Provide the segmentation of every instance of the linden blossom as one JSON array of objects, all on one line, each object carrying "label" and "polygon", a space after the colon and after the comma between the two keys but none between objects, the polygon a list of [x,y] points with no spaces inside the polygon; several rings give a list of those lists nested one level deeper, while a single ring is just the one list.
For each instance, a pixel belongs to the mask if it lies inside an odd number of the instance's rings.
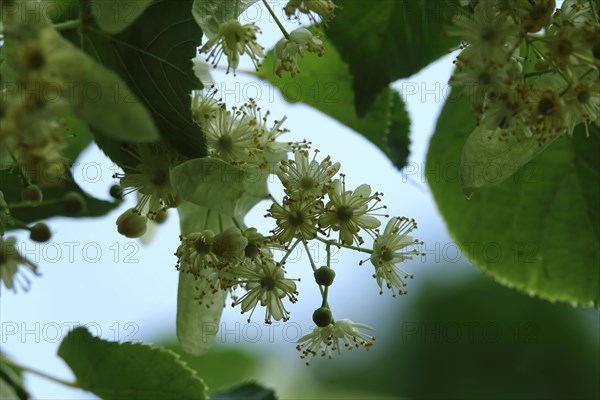
[{"label": "linden blossom", "polygon": [[239,284],[243,285],[247,291],[244,295],[234,300],[232,306],[241,305],[242,313],[250,311],[249,322],[258,304],[265,307],[265,324],[271,324],[273,319],[277,321],[281,320],[285,321],[289,320],[289,313],[283,304],[282,299],[286,296],[291,303],[297,302],[296,294],[297,295],[295,280],[286,278],[283,270],[281,266],[272,260],[265,259],[258,262],[246,264],[235,271]]},{"label": "linden blossom", "polygon": [[37,266],[19,253],[15,245],[16,243],[16,238],[12,237],[5,238],[0,235],[0,281],[4,282],[4,286],[10,290],[16,291],[16,287],[15,283],[21,287],[25,291],[29,289],[30,282],[26,275],[21,271],[20,266],[23,266],[35,275],[40,275],[37,271]]},{"label": "linden blossom", "polygon": [[359,330],[362,329],[373,330],[373,328],[367,325],[354,322],[348,319],[342,319],[324,327],[315,327],[313,331],[299,339],[296,349],[302,353],[300,359],[306,359],[306,364],[309,365],[311,359],[315,356],[320,355],[324,357],[332,358],[332,354],[335,350],[339,354],[341,349],[340,342],[342,342],[347,349],[357,348],[363,346],[368,351],[376,337],[367,335]]},{"label": "linden blossom", "polygon": [[373,246],[373,250],[370,260],[375,268],[375,273],[373,276],[376,280],[380,288],[380,294],[382,294],[384,282],[387,287],[392,290],[393,296],[395,296],[394,288],[399,295],[407,294],[404,288],[408,284],[402,279],[411,278],[412,280],[412,275],[408,274],[398,267],[397,264],[408,259],[412,259],[412,255],[425,255],[415,249],[405,250],[406,247],[413,245],[424,244],[407,235],[418,227],[415,220],[402,217],[391,218],[387,224],[382,235],[378,236],[375,240]]},{"label": "linden blossom", "polygon": [[[449,83],[454,86],[467,87],[475,85],[476,89],[472,100],[472,108],[478,123],[489,130],[490,135],[505,141],[532,138],[543,145],[566,133],[572,135],[576,126],[583,122],[588,132],[588,125],[597,121],[600,114],[598,70],[600,66],[600,55],[597,50],[600,33],[600,25],[591,1],[566,0],[560,8],[554,12],[555,0],[517,0],[509,7],[506,2],[495,0],[480,0],[474,8],[472,16],[464,14],[454,19],[455,26],[447,32],[461,37],[465,40],[462,51],[456,60],[457,69]],[[543,33],[534,33],[543,28]]]},{"label": "linden blossom", "polygon": [[260,59],[264,57],[263,49],[256,41],[256,34],[260,32],[259,28],[253,24],[241,25],[237,20],[233,20],[222,23],[219,28],[219,33],[215,36],[207,41],[204,46],[200,49],[200,53],[210,52],[206,60],[208,62],[212,59],[212,64],[216,67],[224,53],[228,60],[227,74],[231,69],[235,75],[236,70],[239,65],[240,55],[248,54],[257,70],[260,65]]},{"label": "linden blossom", "polygon": [[[345,176],[341,175],[341,180],[334,180],[328,193],[330,201],[326,204],[324,213],[318,218],[319,226],[327,231],[339,231],[339,241],[346,245],[351,245],[355,242],[361,245],[364,241],[358,233],[362,229],[372,236],[374,236],[374,229],[378,228],[381,223],[374,215],[387,216],[384,214],[373,213],[375,211],[386,208],[386,206],[375,207],[380,200],[381,193],[376,192],[371,195],[371,187],[366,184],[361,185],[353,191],[347,191],[345,184]],[[375,200],[374,204],[369,206],[369,202]]]}]

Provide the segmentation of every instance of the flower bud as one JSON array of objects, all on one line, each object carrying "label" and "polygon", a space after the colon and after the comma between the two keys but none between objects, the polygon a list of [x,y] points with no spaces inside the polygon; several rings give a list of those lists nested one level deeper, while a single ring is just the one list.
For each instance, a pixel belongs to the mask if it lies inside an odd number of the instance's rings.
[{"label": "flower bud", "polygon": [[161,210],[157,211],[153,219],[153,221],[157,223],[157,224],[161,224],[165,222],[167,220],[168,216],[168,212],[165,210]]},{"label": "flower bud", "polygon": [[85,198],[81,194],[77,192],[71,191],[64,196],[62,204],[64,211],[70,214],[77,214],[83,211],[86,206],[86,202]]},{"label": "flower bud", "polygon": [[24,189],[21,193],[21,197],[23,201],[27,201],[35,205],[39,205],[43,199],[43,194],[40,188],[36,185],[31,184]]},{"label": "flower bud", "polygon": [[313,318],[313,322],[319,327],[326,327],[330,325],[332,323],[333,319],[330,309],[323,307],[322,307],[315,310],[312,317]]},{"label": "flower bud", "polygon": [[142,236],[146,232],[147,226],[147,219],[132,208],[126,211],[120,215],[116,222],[117,226],[118,232],[126,237],[131,238],[137,238]]},{"label": "flower bud", "polygon": [[334,270],[326,266],[322,266],[314,272],[314,275],[316,283],[323,286],[330,286],[333,282],[336,275]]},{"label": "flower bud", "polygon": [[313,36],[311,32],[304,28],[298,28],[290,33],[290,39],[299,44],[303,44],[307,41],[312,40]]},{"label": "flower bud", "polygon": [[110,196],[117,200],[122,200],[124,195],[123,192],[123,187],[117,184],[115,184],[111,186],[109,192]]},{"label": "flower bud", "polygon": [[51,232],[48,226],[44,223],[36,223],[30,230],[30,240],[41,243],[46,242],[51,238]]},{"label": "flower bud", "polygon": [[231,227],[215,236],[214,241],[213,251],[219,258],[226,259],[241,259],[244,255],[244,251],[248,243],[248,239],[242,235],[242,233],[237,227]]}]

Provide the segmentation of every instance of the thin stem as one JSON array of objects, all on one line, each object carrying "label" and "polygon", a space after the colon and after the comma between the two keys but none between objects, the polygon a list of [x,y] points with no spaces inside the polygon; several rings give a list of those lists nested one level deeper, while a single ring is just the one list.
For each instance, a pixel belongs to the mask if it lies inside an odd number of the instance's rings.
[{"label": "thin stem", "polygon": [[57,30],[61,31],[62,30],[67,30],[79,28],[81,26],[81,22],[80,18],[75,20],[71,20],[63,22],[53,24],[52,26]]},{"label": "thin stem", "polygon": [[62,202],[64,200],[62,199],[51,199],[47,200],[44,200],[38,204],[34,205],[29,201],[23,201],[15,203],[10,203],[9,205],[9,209],[33,208],[45,205],[54,205]]},{"label": "thin stem", "polygon": [[25,173],[13,152],[12,151],[9,147],[7,147],[7,151],[13,162],[13,163],[17,169],[20,176],[27,186],[31,185],[31,182],[29,178]]},{"label": "thin stem", "polygon": [[10,367],[34,374],[49,380],[69,387],[87,390],[88,389],[75,382],[71,382],[49,375],[44,372],[28,367],[20,365],[7,358],[0,356],[0,361],[10,366]]},{"label": "thin stem", "polygon": [[332,245],[337,247],[341,247],[354,250],[365,253],[371,254],[374,252],[370,249],[367,249],[359,247],[358,246],[348,245],[325,239],[322,238],[316,235],[315,239],[320,241],[325,244]]},{"label": "thin stem", "polygon": [[[303,244],[308,256],[313,272],[316,272],[317,269],[313,259],[308,248],[306,241],[302,240]],[[318,285],[320,291],[323,298],[323,304],[327,304],[327,300],[326,293],[327,289],[326,287],[324,292],[322,285]]]},{"label": "thin stem", "polygon": [[287,252],[280,262],[279,263],[280,266],[283,266],[288,257],[292,254],[291,253],[302,239],[298,239],[287,251]]},{"label": "thin stem", "polygon": [[290,36],[289,34],[280,21],[268,3],[267,0],[263,0],[263,3],[273,18],[286,39],[290,40]]}]

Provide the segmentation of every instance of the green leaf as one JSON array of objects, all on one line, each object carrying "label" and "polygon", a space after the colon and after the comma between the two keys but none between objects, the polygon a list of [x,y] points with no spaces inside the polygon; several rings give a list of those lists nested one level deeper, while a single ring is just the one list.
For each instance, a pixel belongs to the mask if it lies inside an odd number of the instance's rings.
[{"label": "green leaf", "polygon": [[[214,343],[218,332],[220,319],[228,292],[222,290],[212,295],[212,302],[207,305],[200,305],[196,298],[198,295],[197,282],[191,274],[180,271],[177,299],[177,315],[176,322],[178,339],[185,352],[198,356],[206,353]],[[209,229],[215,232],[220,232],[234,225],[232,218],[191,203],[184,202],[178,207],[182,235]]]},{"label": "green leaf", "polygon": [[218,35],[220,25],[224,22],[236,20],[241,13],[259,0],[194,0],[192,8],[192,14],[195,20],[207,37],[211,38]]},{"label": "green leaf", "polygon": [[475,125],[467,97],[447,102],[438,121],[436,131],[431,141],[427,161],[427,178],[438,207],[448,226],[450,233],[457,241],[470,261],[501,283],[551,301],[561,301],[579,305],[599,305],[600,264],[600,214],[597,209],[600,202],[600,130],[594,126],[590,126],[590,137],[586,139],[584,129],[576,129],[574,138],[557,140],[510,178],[496,186],[483,188],[467,200],[460,188],[459,169],[462,147]]},{"label": "green leaf", "polygon": [[[70,41],[80,46],[98,61],[121,76],[127,85],[115,87],[111,93],[125,103],[131,99],[126,96],[128,86],[135,96],[143,101],[150,112],[151,118],[158,128],[161,138],[181,154],[190,157],[203,157],[206,152],[204,138],[200,129],[193,121],[191,111],[191,92],[195,89],[202,89],[202,85],[194,75],[192,59],[196,56],[202,33],[193,19],[190,11],[192,4],[192,0],[180,0],[175,7],[172,2],[162,0],[152,3],[135,22],[119,33],[112,35],[103,31],[91,21],[87,21],[80,32],[70,31],[64,33]],[[123,156],[119,153],[120,143],[115,143],[103,149],[113,160]]]},{"label": "green leaf", "polygon": [[276,400],[275,392],[271,389],[265,388],[258,384],[252,382],[235,386],[231,388],[221,391],[210,396],[210,400]]},{"label": "green leaf", "polygon": [[62,342],[57,353],[64,360],[74,373],[78,385],[104,399],[206,399],[206,387],[200,378],[171,351],[141,344],[109,342],[93,336],[82,326],[71,331]]},{"label": "green leaf", "polygon": [[81,153],[82,151],[86,149],[93,139],[93,136],[89,129],[88,124],[81,120],[72,116],[65,118],[65,126],[61,136],[67,138],[68,146],[63,152],[63,156],[72,162],[74,162]]},{"label": "green leaf", "polygon": [[501,138],[484,127],[480,126],[475,128],[468,138],[463,148],[461,158],[461,178],[463,190],[466,196],[470,197],[477,190],[483,187],[497,185],[514,174],[524,165],[531,160],[554,141],[547,141],[543,146],[534,138],[521,139],[517,141],[515,137]]},{"label": "green leaf", "polygon": [[23,384],[23,380],[21,375],[21,371],[10,367],[4,360],[6,356],[0,353],[0,399],[5,400],[26,400],[31,398],[31,396],[25,388]]},{"label": "green leaf", "polygon": [[452,17],[460,7],[459,0],[438,0],[434,1],[422,0],[336,0],[335,3],[340,6],[336,11],[336,16],[326,29],[326,33],[349,66],[352,75],[356,109],[359,115],[364,115],[376,100],[379,93],[395,80],[411,76],[430,63],[445,54],[459,43],[458,39],[448,38],[443,35],[444,30],[451,22]]},{"label": "green leaf", "polygon": [[[43,188],[43,201],[40,205],[33,207],[27,206],[15,207],[10,209],[11,215],[15,218],[25,223],[29,223],[38,221],[57,216],[62,216],[78,218],[83,217],[98,217],[106,215],[109,212],[119,206],[120,202],[114,202],[96,199],[85,192],[73,179],[72,175],[68,172],[63,183],[55,187]],[[20,178],[16,172],[7,169],[0,172],[0,180],[5,199],[9,205],[21,203],[21,193],[24,187]],[[82,195],[86,202],[84,209],[80,213],[74,214],[67,211],[63,206],[64,195],[72,191]],[[10,225],[6,228],[11,229]]]},{"label": "green leaf", "polygon": [[354,109],[355,96],[352,86],[352,79],[349,67],[342,59],[329,40],[323,38],[326,54],[322,58],[309,53],[299,60],[301,72],[294,78],[288,75],[280,78],[273,74],[274,50],[269,52],[258,75],[277,87],[288,102],[302,102],[315,108],[364,136],[376,145],[386,154],[399,169],[405,166],[409,153],[409,141],[410,120],[403,101],[398,93],[388,87],[379,93],[375,102],[366,115],[359,117]]},{"label": "green leaf", "polygon": [[221,160],[214,158],[203,158],[185,161],[171,170],[171,181],[174,188],[182,199],[198,205],[226,215],[242,218],[251,207],[263,199],[268,198],[268,193],[266,181],[267,172],[257,167],[243,167],[233,166]]},{"label": "green leaf", "polygon": [[[263,357],[257,354],[249,352],[247,348],[241,346],[231,347],[226,347],[220,346],[214,347],[207,353],[200,357],[193,356],[183,352],[178,343],[169,339],[165,342],[161,341],[158,344],[171,350],[179,354],[182,360],[186,362],[190,368],[195,369],[209,388],[209,393],[218,391],[223,388],[231,386],[233,382],[241,382],[245,380],[257,378],[260,373],[261,366],[264,362]],[[235,368],[230,367],[235,364]]]},{"label": "green leaf", "polygon": [[91,11],[98,25],[103,31],[114,34],[120,32],[134,22],[154,0],[138,0],[131,2],[124,2],[120,0],[91,0]]}]

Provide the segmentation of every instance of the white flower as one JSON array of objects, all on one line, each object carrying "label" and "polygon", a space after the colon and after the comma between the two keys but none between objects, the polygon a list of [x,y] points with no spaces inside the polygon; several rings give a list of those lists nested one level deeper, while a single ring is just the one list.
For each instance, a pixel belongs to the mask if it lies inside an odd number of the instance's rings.
[{"label": "white flower", "polygon": [[199,278],[202,270],[207,267],[218,263],[217,255],[213,253],[213,247],[215,235],[211,230],[203,230],[205,231],[192,233],[185,236],[180,236],[181,244],[179,245],[175,254],[178,258],[177,265],[177,269],[184,272],[190,273],[197,279]]},{"label": "white flower", "polygon": [[322,41],[304,28],[299,28],[289,34],[289,39],[282,39],[275,45],[275,54],[274,73],[281,77],[282,71],[286,71],[290,73],[293,78],[300,72],[297,60],[298,56],[303,57],[305,50],[311,52],[315,53],[321,57],[324,53],[324,49]]},{"label": "white flower", "polygon": [[250,101],[243,106],[243,110],[252,120],[251,124],[255,126],[257,130],[257,145],[261,151],[261,157],[256,158],[256,164],[261,167],[265,167],[272,163],[276,163],[286,159],[289,152],[296,148],[302,147],[303,143],[291,142],[278,142],[279,137],[290,131],[281,127],[287,118],[285,117],[279,120],[275,120],[272,126],[268,126],[268,120],[270,115],[270,111],[266,111],[263,116],[262,110],[252,98]]},{"label": "white flower", "polygon": [[302,56],[299,45],[293,41],[286,39],[282,39],[275,44],[275,54],[274,73],[281,77],[282,75],[282,71],[286,71],[290,73],[292,77],[295,77],[300,71],[297,60],[298,55]]},{"label": "white flower", "polygon": [[256,34],[260,31],[258,27],[253,24],[242,25],[236,20],[232,20],[221,24],[217,35],[207,41],[200,50],[201,54],[210,50],[207,61],[213,60],[212,62],[215,68],[224,53],[228,60],[227,74],[232,69],[234,74],[238,66],[241,55],[248,54],[257,70],[260,65],[260,59],[264,57],[263,49],[256,41]]},{"label": "white flower", "polygon": [[18,267],[22,266],[29,270],[35,275],[39,275],[37,271],[37,266],[19,253],[15,245],[17,240],[13,237],[9,237],[5,239],[0,235],[0,281],[3,281],[6,288],[10,290],[16,291],[15,284],[16,283],[24,290],[28,290],[30,283],[28,279]]},{"label": "white flower", "polygon": [[298,200],[324,196],[330,187],[332,182],[332,178],[339,170],[341,166],[339,162],[333,163],[328,155],[320,163],[316,161],[317,150],[310,161],[308,151],[304,150],[295,151],[294,160],[286,160],[281,162],[277,175],[284,186],[288,195],[292,198]]},{"label": "white flower", "polygon": [[170,169],[175,163],[175,155],[167,152],[158,146],[152,145],[140,145],[137,148],[137,152],[130,152],[140,163],[133,168],[126,168],[125,174],[115,174],[114,178],[120,178],[120,184],[124,189],[124,196],[137,190],[139,193],[139,199],[135,209],[140,214],[147,208],[147,218],[154,219],[160,210],[164,210],[170,207],[175,207],[179,204],[181,200],[171,185],[170,176]]},{"label": "white flower", "polygon": [[317,231],[317,223],[316,218],[319,212],[322,207],[322,203],[313,199],[312,201],[295,201],[288,199],[284,199],[283,205],[280,205],[276,202],[273,203],[269,210],[268,216],[276,219],[277,227],[271,231],[274,238],[284,243],[290,242],[295,238],[300,238],[309,240],[315,238]]},{"label": "white flower", "polygon": [[287,297],[291,303],[295,303],[297,294],[295,282],[291,279],[285,278],[285,274],[281,267],[272,260],[265,259],[253,263],[249,263],[235,270],[235,274],[238,279],[238,283],[244,286],[247,291],[244,295],[234,301],[233,306],[241,305],[242,313],[250,311],[249,322],[255,310],[259,304],[265,308],[265,323],[270,324],[273,319],[287,321],[289,318],[289,313],[286,309],[282,301],[283,298]]},{"label": "white flower", "polygon": [[215,118],[209,119],[206,124],[204,130],[210,155],[221,159],[227,162],[234,164],[252,163],[256,161],[256,155],[261,152],[258,146],[258,138],[259,132],[256,126],[256,123],[252,117],[248,115],[244,108],[239,108],[234,107],[231,111],[227,110],[225,105],[223,103],[216,111]]},{"label": "white flower", "polygon": [[365,347],[368,350],[372,345],[375,338],[360,331],[359,329],[373,330],[373,328],[367,325],[359,323],[355,323],[348,319],[343,319],[339,320],[336,320],[333,325],[333,329],[331,335],[334,342],[334,349],[341,350],[340,341],[348,349],[357,348],[361,346]]},{"label": "white flower", "polygon": [[206,122],[214,118],[220,106],[220,101],[215,98],[217,92],[216,88],[198,91],[193,91],[192,96],[192,101],[191,105],[192,115],[195,122],[204,129]]},{"label": "white flower", "polygon": [[597,77],[594,79],[587,79],[579,82],[571,87],[565,94],[565,100],[568,130],[568,134],[572,136],[576,125],[583,121],[586,125],[586,130],[589,123],[592,123],[600,118],[600,83]]},{"label": "white flower", "polygon": [[403,289],[406,285],[404,279],[413,277],[397,267],[397,264],[413,257],[411,256],[422,254],[416,249],[405,250],[406,247],[413,245],[422,244],[422,242],[417,241],[407,235],[418,226],[414,220],[403,217],[390,218],[383,233],[375,239],[373,246],[373,250],[370,260],[375,268],[375,273],[373,276],[376,280],[380,288],[380,294],[382,294],[384,285],[391,289],[395,297],[394,288],[401,295],[407,292]]},{"label": "white flower", "polygon": [[[334,231],[339,231],[339,239],[342,244],[350,245],[355,241],[360,244],[364,241],[358,233],[362,228],[370,234],[374,229],[380,226],[380,221],[371,214],[375,211],[385,207],[386,206],[375,207],[380,200],[380,193],[376,192],[371,195],[371,188],[368,184],[363,184],[353,191],[346,190],[344,175],[342,175],[342,180],[334,180],[328,193],[330,199],[325,208],[325,212],[320,216],[318,221],[320,226],[325,229],[331,229]],[[375,199],[374,204],[370,205],[368,204]]]},{"label": "white flower", "polygon": [[491,62],[501,65],[506,59],[511,49],[511,45],[515,40],[518,30],[512,18],[500,13],[498,8],[494,0],[482,0],[476,5],[473,15],[465,14],[459,14],[454,19],[454,26],[448,32],[449,35],[462,37],[468,45],[467,49],[463,53],[463,57],[478,61]]},{"label": "white flower", "polygon": [[308,366],[313,356],[322,355],[320,356],[331,358],[334,350],[341,355],[341,343],[348,349],[356,348],[363,346],[368,351],[375,340],[375,336],[370,336],[359,330],[362,329],[373,330],[373,328],[367,325],[354,322],[348,319],[338,320],[326,327],[315,327],[312,332],[300,338],[296,349],[302,353],[300,359],[305,359]]}]

